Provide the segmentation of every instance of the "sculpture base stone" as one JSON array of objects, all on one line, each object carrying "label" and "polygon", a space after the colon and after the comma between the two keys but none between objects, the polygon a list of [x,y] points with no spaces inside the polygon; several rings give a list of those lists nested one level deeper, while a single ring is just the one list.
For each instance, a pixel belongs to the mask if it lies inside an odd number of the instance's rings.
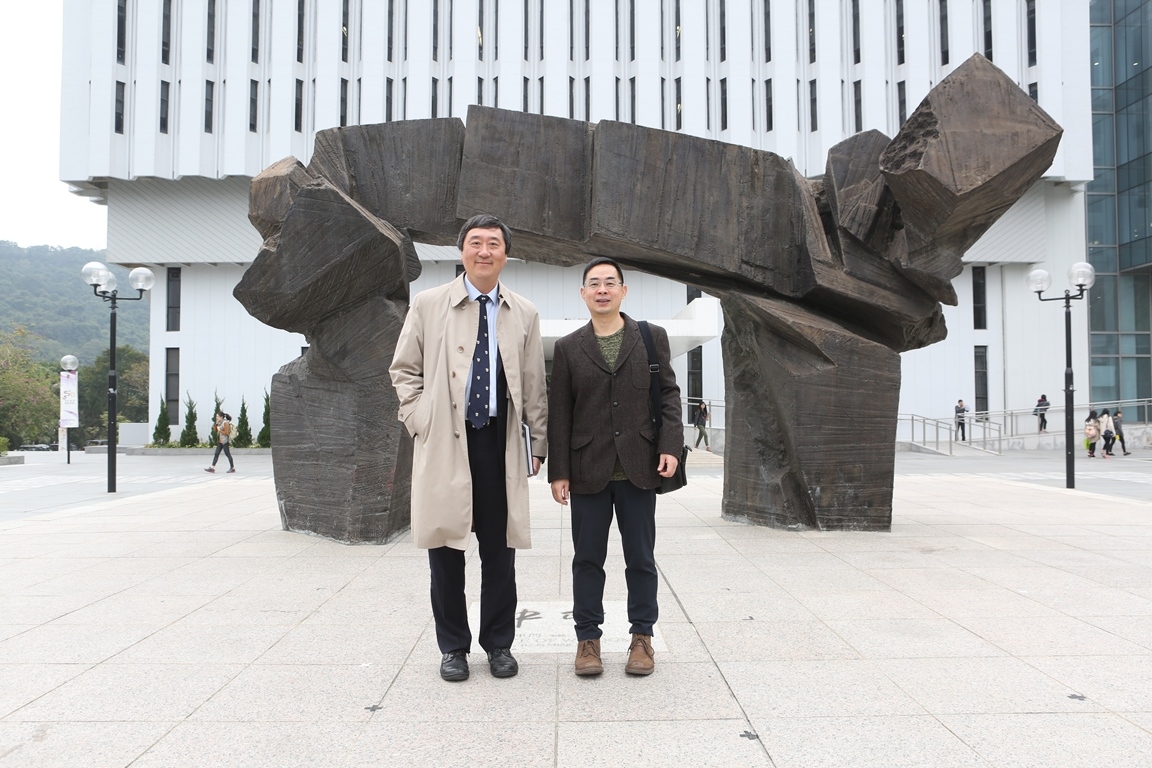
[{"label": "sculpture base stone", "polygon": [[[272,379],[271,405],[275,418],[273,429],[273,464],[278,503],[284,530],[312,533],[343,543],[385,543],[404,533],[410,525],[410,484],[412,445],[405,428],[391,417],[395,413],[394,393],[377,382],[334,381],[310,375],[306,358],[300,358],[282,368]],[[392,403],[378,402],[391,395]]]}]

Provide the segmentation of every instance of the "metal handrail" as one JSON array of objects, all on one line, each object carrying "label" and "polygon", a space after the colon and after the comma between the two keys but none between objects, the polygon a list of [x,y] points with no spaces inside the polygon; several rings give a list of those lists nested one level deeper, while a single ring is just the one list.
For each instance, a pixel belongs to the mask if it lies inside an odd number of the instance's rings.
[{"label": "metal handrail", "polygon": [[955,453],[954,446],[960,442],[972,449],[1000,456],[1003,450],[1003,430],[999,424],[971,418],[966,419],[966,440],[957,441],[957,426],[954,419],[935,419],[912,414],[897,414],[897,439],[928,447],[951,456]]},{"label": "metal handrail", "polygon": [[[1005,437],[1013,437],[1038,434],[1039,428],[1039,417],[1033,413],[1033,408],[993,411],[982,411],[968,414],[968,422],[994,423],[1000,426]],[[1090,410],[1100,410],[1107,408],[1113,413],[1118,406],[1123,409],[1125,425],[1147,424],[1152,423],[1152,398],[1115,401],[1104,401],[1074,406],[1075,420],[1077,427],[1086,418]],[[1063,433],[1064,404],[1051,403],[1046,413],[1049,432]]]}]

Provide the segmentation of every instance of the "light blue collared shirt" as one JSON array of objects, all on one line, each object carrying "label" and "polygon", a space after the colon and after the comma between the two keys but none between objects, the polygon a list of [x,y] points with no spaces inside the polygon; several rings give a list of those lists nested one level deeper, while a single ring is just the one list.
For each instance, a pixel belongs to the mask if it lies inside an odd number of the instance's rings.
[{"label": "light blue collared shirt", "polygon": [[[489,351],[489,358],[492,362],[489,373],[490,380],[489,393],[489,412],[491,417],[496,417],[498,413],[497,391],[498,365],[497,325],[496,320],[498,306],[499,284],[492,291],[486,294],[490,299],[487,312]],[[464,275],[464,284],[470,301],[477,301],[481,293]],[[474,373],[470,367],[468,382],[474,381]]]}]

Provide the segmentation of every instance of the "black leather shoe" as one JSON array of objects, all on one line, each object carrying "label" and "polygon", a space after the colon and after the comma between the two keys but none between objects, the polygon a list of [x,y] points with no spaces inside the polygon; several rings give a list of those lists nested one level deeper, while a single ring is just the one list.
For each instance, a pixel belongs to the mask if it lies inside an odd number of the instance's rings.
[{"label": "black leather shoe", "polygon": [[498,678],[503,678],[515,676],[518,672],[518,663],[511,654],[510,649],[498,648],[488,652],[488,658],[492,675]]},{"label": "black leather shoe", "polygon": [[461,650],[443,654],[440,670],[440,675],[444,680],[453,682],[466,681],[469,677],[469,667],[467,657],[467,652]]}]

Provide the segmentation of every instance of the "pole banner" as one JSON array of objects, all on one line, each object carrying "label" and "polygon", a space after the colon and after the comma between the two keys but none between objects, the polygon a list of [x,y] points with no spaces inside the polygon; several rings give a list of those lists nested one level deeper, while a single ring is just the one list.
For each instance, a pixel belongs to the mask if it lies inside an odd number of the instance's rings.
[{"label": "pole banner", "polygon": [[64,428],[79,428],[78,407],[78,377],[76,371],[61,371],[60,376],[60,416],[59,427]]}]

